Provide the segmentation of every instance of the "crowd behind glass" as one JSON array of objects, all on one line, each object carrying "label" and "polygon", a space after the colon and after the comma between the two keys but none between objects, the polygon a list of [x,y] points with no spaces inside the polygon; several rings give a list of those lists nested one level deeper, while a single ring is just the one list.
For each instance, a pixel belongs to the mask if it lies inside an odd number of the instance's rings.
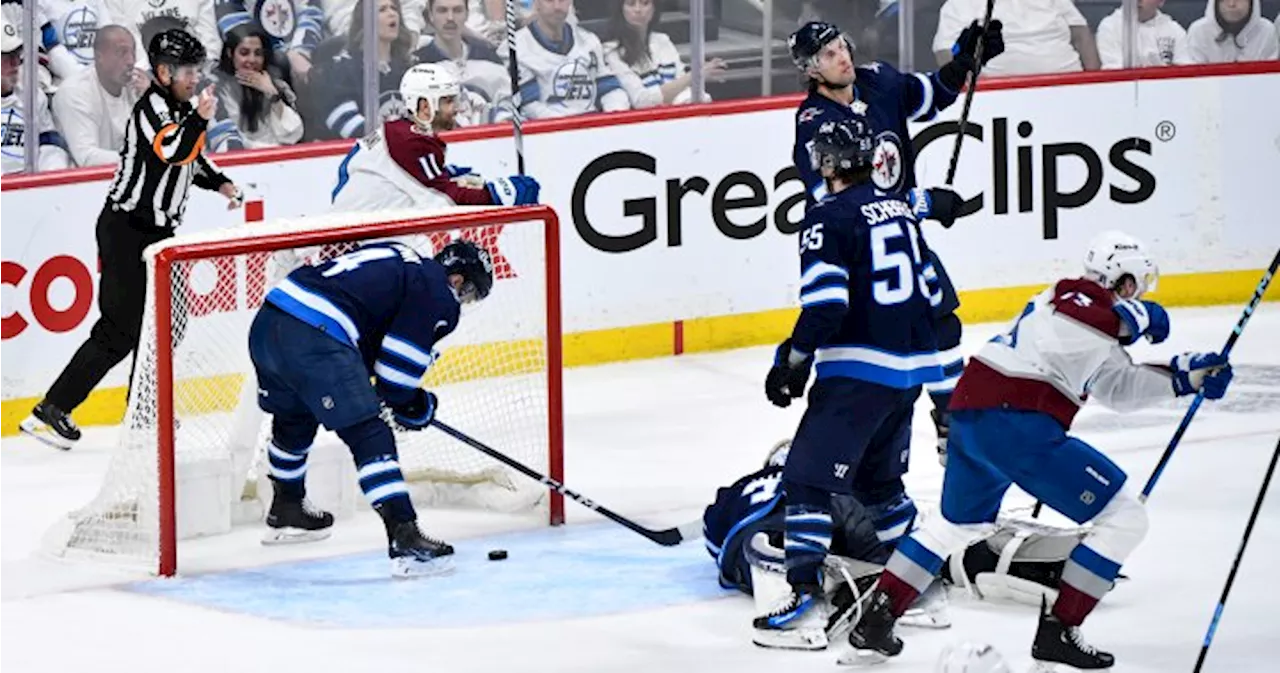
[{"label": "crowd behind glass", "polygon": [[[218,110],[208,129],[207,144],[216,152],[363,136],[373,116],[397,113],[400,75],[414,63],[444,63],[455,69],[464,87],[462,126],[507,122],[513,113],[502,0],[3,0],[3,173],[116,163],[129,110],[151,81],[145,48],[152,34],[179,25],[195,35],[208,49],[207,78],[217,95]],[[515,37],[520,75],[519,114],[536,119],[798,91],[801,82],[787,56],[786,35],[806,21],[820,19],[837,23],[855,40],[858,62],[881,60],[905,69],[930,70],[950,59],[949,47],[966,24],[984,14],[985,0],[536,0],[516,0],[519,27]],[[1280,59],[1279,0],[1068,0],[996,0],[993,17],[1003,20],[1006,50],[982,72],[987,77]],[[34,124],[38,155],[28,162],[26,132]],[[365,82],[375,66],[378,82]],[[366,23],[376,35],[366,40]]]}]

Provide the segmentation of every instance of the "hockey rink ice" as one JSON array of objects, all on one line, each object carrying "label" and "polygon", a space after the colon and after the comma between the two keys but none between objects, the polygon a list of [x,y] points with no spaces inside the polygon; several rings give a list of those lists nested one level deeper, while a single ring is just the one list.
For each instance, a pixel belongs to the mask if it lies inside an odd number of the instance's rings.
[{"label": "hockey rink ice", "polygon": [[[699,540],[664,549],[569,502],[567,526],[549,529],[531,515],[419,510],[423,529],[456,545],[454,575],[399,582],[388,577],[383,528],[371,511],[337,522],[332,539],[309,545],[262,548],[257,527],[180,545],[179,579],[164,580],[93,564],[49,559],[39,553],[41,535],[64,513],[89,501],[98,489],[115,438],[114,428],[90,428],[76,450],[64,454],[24,438],[5,438],[0,456],[0,499],[3,623],[1,663],[5,672],[146,672],[501,671],[505,673],[599,671],[768,673],[843,670],[834,663],[843,644],[814,653],[762,650],[751,644],[752,601],[717,587],[713,563]],[[1117,655],[1116,672],[1165,673],[1191,670],[1280,432],[1280,303],[1263,303],[1232,354],[1237,375],[1225,401],[1204,404],[1149,501],[1151,533],[1123,569],[1131,578],[1110,593],[1083,628],[1088,641]],[[663,528],[698,519],[716,489],[759,467],[772,443],[790,435],[804,408],[802,401],[783,411],[768,404],[762,391],[772,346],[566,370],[566,480],[572,488],[650,527]],[[1280,563],[1280,494],[1272,493],[1260,516],[1204,670],[1230,673],[1273,672],[1280,657],[1277,574]],[[1027,605],[979,602],[953,589],[950,630],[899,629],[907,649],[879,671],[928,672],[945,644],[967,640],[991,642],[1018,672],[1028,670],[1036,615]],[[1140,490],[1187,406],[1182,401],[1122,417],[1091,403],[1076,421],[1076,433],[1100,447],[1129,472],[1132,487]],[[1219,350],[1239,314],[1238,307],[1172,310],[1172,337],[1163,345],[1134,348],[1135,361],[1164,361],[1181,350]],[[941,482],[924,398],[916,416],[908,490],[926,511],[936,502]],[[999,326],[968,325],[964,350],[972,354]],[[1005,507],[1028,506],[1031,501],[1015,489]],[[509,551],[509,560],[490,562],[485,553],[498,547]],[[448,421],[448,398],[444,398],[440,419]]]}]

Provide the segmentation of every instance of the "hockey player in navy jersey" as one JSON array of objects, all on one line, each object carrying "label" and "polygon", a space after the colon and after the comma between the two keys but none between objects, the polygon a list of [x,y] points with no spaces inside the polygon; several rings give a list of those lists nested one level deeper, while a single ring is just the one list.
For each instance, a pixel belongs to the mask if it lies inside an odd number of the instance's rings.
[{"label": "hockey player in navy jersey", "polygon": [[1174,357],[1165,367],[1135,365],[1124,348],[1144,337],[1156,344],[1166,339],[1171,329],[1166,311],[1158,304],[1141,298],[1156,285],[1157,269],[1136,238],[1111,231],[1094,240],[1084,261],[1085,277],[1061,280],[1032,299],[1006,332],[986,344],[973,358],[956,388],[952,404],[952,437],[941,496],[940,516],[930,517],[914,534],[900,542],[849,641],[869,661],[899,654],[903,644],[893,633],[894,622],[938,572],[945,557],[991,529],[1005,492],[1013,483],[1077,523],[1092,522],[1089,532],[1072,551],[1061,576],[1059,595],[1050,612],[1042,609],[1031,657],[1039,663],[1093,670],[1111,668],[1115,657],[1086,644],[1078,627],[1112,585],[1122,564],[1146,535],[1148,524],[1145,507],[1126,485],[1126,473],[1093,446],[1067,433],[1075,416],[1088,397],[1119,411],[1128,411],[1202,391],[1207,399],[1221,399],[1233,375],[1226,358],[1217,353],[1188,353]]},{"label": "hockey player in navy jersey", "polygon": [[[978,43],[983,44],[982,60],[984,64],[1004,51],[1001,21],[996,20],[984,31],[976,21],[959,36],[953,48],[953,60],[933,73],[903,73],[880,61],[854,67],[852,42],[832,23],[810,22],[791,35],[789,43],[792,59],[809,80],[809,93],[797,111],[793,160],[807,189],[807,205],[812,206],[827,190],[811,154],[814,133],[825,122],[851,118],[863,119],[875,134],[876,146],[871,179],[878,189],[903,195],[916,186],[915,158],[907,123],[928,121],[955,101],[967,75],[976,69]],[[947,377],[926,386],[935,407],[932,416],[937,429],[939,453],[945,454],[948,417],[946,413],[951,393],[964,365],[958,349],[962,325],[955,312],[960,302],[940,260],[931,253],[930,283],[941,290],[934,302],[939,351],[943,353]],[[955,217],[935,217],[945,227],[951,227]],[[945,209],[951,213],[958,204],[948,204]]]},{"label": "hockey player in navy jersey", "polygon": [[779,647],[814,646],[821,644],[819,593],[819,571],[831,541],[833,523],[829,508],[832,494],[852,494],[868,509],[880,539],[890,541],[910,530],[916,507],[905,493],[900,475],[906,472],[912,411],[922,384],[943,379],[943,369],[937,357],[930,288],[926,279],[928,250],[918,230],[917,216],[953,217],[953,213],[929,211],[930,204],[960,201],[948,190],[913,191],[914,206],[901,195],[880,190],[871,179],[875,142],[870,125],[860,118],[825,121],[814,135],[812,150],[828,194],[807,211],[800,237],[802,311],[791,336],[779,346],[765,385],[769,401],[782,408],[803,394],[811,369],[818,375],[782,477],[787,496],[785,549],[791,593],[774,611],[755,620],[757,644]]},{"label": "hockey player in navy jersey", "polygon": [[438,399],[418,384],[437,356],[434,346],[457,327],[461,304],[484,299],[493,285],[493,264],[487,252],[469,241],[457,240],[445,246],[434,259],[421,257],[409,246],[392,242],[370,244],[319,264],[297,268],[268,293],[250,328],[249,349],[257,377],[259,406],[272,416],[269,456],[273,498],[267,521],[267,544],[324,538],[334,521],[331,514],[314,510],[305,499],[306,456],[321,424],[338,435],[353,453],[362,491],[385,523],[393,576],[407,577],[448,571],[452,546],[422,535],[398,461],[393,431],[382,418],[383,404],[401,429],[420,430],[432,423]]}]

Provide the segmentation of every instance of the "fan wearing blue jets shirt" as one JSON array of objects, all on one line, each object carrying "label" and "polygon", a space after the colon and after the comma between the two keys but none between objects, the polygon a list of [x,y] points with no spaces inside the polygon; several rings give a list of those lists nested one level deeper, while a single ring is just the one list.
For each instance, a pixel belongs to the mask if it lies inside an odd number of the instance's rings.
[{"label": "fan wearing blue jets shirt", "polygon": [[798,634],[809,633],[808,622],[821,620],[819,571],[830,546],[833,526],[830,505],[832,494],[852,495],[868,510],[881,540],[891,542],[909,531],[917,512],[901,481],[907,467],[912,410],[922,385],[944,379],[945,373],[938,357],[931,294],[926,275],[929,250],[919,232],[917,217],[954,218],[954,211],[930,210],[944,204],[954,207],[961,199],[946,189],[914,190],[906,196],[882,190],[871,179],[876,144],[871,126],[860,118],[824,122],[813,136],[813,151],[828,194],[807,211],[799,239],[801,267],[801,313],[790,337],[779,346],[765,384],[767,398],[781,408],[803,395],[812,368],[817,377],[781,478],[787,498],[785,548],[791,595],[770,613],[755,619],[757,645],[789,648]]},{"label": "fan wearing blue jets shirt", "polygon": [[[807,189],[807,206],[812,207],[827,191],[812,151],[815,132],[825,123],[846,119],[860,119],[869,125],[876,141],[871,180],[878,190],[904,195],[916,186],[915,152],[910,141],[908,122],[927,122],[954,102],[969,73],[977,70],[979,43],[983,65],[1004,51],[1001,21],[993,20],[985,30],[975,21],[962,32],[952,49],[953,60],[932,73],[901,73],[888,63],[874,62],[854,67],[854,44],[833,23],[809,22],[789,38],[791,58],[809,81],[809,93],[797,111],[793,160]],[[949,418],[947,410],[952,392],[964,365],[958,349],[963,325],[955,314],[960,302],[940,260],[932,252],[926,260],[938,336],[938,348],[944,355],[947,376],[926,386],[935,407],[932,414],[938,435],[938,452],[945,457]],[[954,224],[954,215],[949,219],[938,219],[945,228]],[[938,209],[953,213],[956,205],[944,204]]]},{"label": "fan wearing blue jets shirt", "polygon": [[362,491],[385,523],[393,577],[439,574],[450,569],[451,545],[423,535],[398,462],[394,435],[381,414],[385,404],[396,424],[406,430],[422,430],[432,423],[437,406],[437,396],[419,387],[422,378],[438,356],[433,347],[457,328],[461,304],[485,299],[493,285],[493,264],[488,252],[470,241],[454,240],[433,258],[423,257],[408,245],[392,242],[374,243],[316,265],[299,267],[269,291],[250,328],[249,349],[257,377],[260,409],[272,415],[269,458],[273,495],[264,545],[326,538],[334,520],[331,514],[313,509],[305,499],[306,457],[321,424],[336,434],[352,451]]}]

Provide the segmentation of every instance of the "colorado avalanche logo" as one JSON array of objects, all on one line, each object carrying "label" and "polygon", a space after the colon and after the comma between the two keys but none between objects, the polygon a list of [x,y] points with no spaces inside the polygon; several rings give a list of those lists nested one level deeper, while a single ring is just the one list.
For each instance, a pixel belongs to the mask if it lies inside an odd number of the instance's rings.
[{"label": "colorado avalanche logo", "polygon": [[876,145],[873,156],[871,177],[873,182],[878,189],[888,192],[893,192],[901,189],[904,175],[903,166],[904,160],[901,140],[895,132],[887,131],[876,135]]},{"label": "colorado avalanche logo", "polygon": [[293,5],[290,0],[265,0],[259,5],[258,12],[259,22],[268,34],[274,38],[285,39],[289,38],[295,30],[296,18]]}]

